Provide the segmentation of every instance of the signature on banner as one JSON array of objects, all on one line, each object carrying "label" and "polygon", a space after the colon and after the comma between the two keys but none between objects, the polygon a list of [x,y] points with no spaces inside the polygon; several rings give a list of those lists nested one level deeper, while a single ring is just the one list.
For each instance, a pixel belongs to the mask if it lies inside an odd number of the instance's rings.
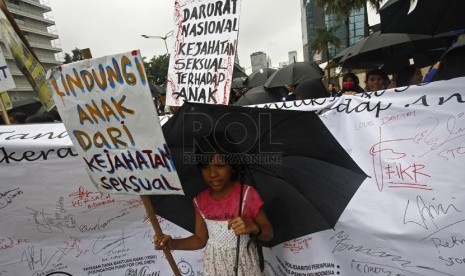
[{"label": "signature on banner", "polygon": [[19,188],[14,188],[16,189],[12,189],[2,192],[0,190],[0,209],[2,209],[13,203],[13,200],[23,193]]},{"label": "signature on banner", "polygon": [[291,241],[285,242],[283,247],[287,249],[291,252],[296,254],[301,252],[302,250],[307,249],[308,249],[310,245],[310,242],[312,239],[311,235],[310,237],[298,238]]},{"label": "signature on banner", "polygon": [[413,138],[401,138],[384,140],[381,128],[379,129],[379,142],[373,145],[370,149],[370,154],[372,158],[374,176],[379,192],[383,190],[385,186],[392,188],[404,188],[428,190],[432,190],[428,185],[422,182],[423,181],[431,177],[426,171],[427,166],[419,161],[413,162],[408,158],[412,156],[408,152],[408,145],[412,143]]},{"label": "signature on banner", "polygon": [[92,246],[92,253],[95,255],[103,255],[113,257],[117,255],[118,258],[126,255],[129,250],[129,246],[127,244],[128,240],[135,236],[133,235],[126,235],[123,228],[119,237],[108,237],[105,235],[98,237],[94,242]]},{"label": "signature on banner", "polygon": [[0,236],[0,252],[5,251],[6,251],[20,245],[21,244],[25,243],[29,243],[29,240],[27,239],[9,238],[11,237],[1,238]]},{"label": "signature on banner", "polygon": [[461,113],[455,116],[450,116],[446,118],[441,118],[429,117],[422,120],[418,123],[416,131],[411,137],[395,138],[388,138],[383,137],[382,129],[379,130],[379,141],[370,148],[370,154],[372,158],[374,177],[378,187],[380,192],[387,186],[390,188],[402,188],[428,190],[433,189],[423,182],[432,176],[428,172],[427,164],[422,161],[426,156],[436,156],[447,162],[465,156],[465,143],[462,142],[465,135],[465,113]]},{"label": "signature on banner", "polygon": [[72,214],[68,214],[65,208],[64,209],[63,197],[60,197],[57,202],[57,205],[55,211],[50,211],[43,209],[37,210],[31,207],[26,207],[32,217],[27,220],[34,222],[36,231],[44,233],[64,233],[66,229],[73,229],[77,228],[77,223],[75,218]]},{"label": "signature on banner", "polygon": [[109,205],[115,203],[115,199],[113,198],[111,194],[102,194],[98,192],[92,192],[85,189],[84,187],[80,186],[77,191],[69,195],[70,198],[72,198],[72,207],[86,207],[86,211],[83,212],[89,212],[103,206]]},{"label": "signature on banner", "polygon": [[61,253],[58,257],[58,261],[61,261],[63,257],[73,254],[74,257],[77,258],[87,254],[89,251],[89,249],[84,248],[80,239],[74,237],[70,237],[69,241],[65,241],[65,246],[63,247],[58,247],[58,251]]},{"label": "signature on banner", "polygon": [[50,251],[41,248],[37,248],[34,246],[28,246],[28,248],[24,250],[21,256],[20,263],[27,263],[27,268],[32,272],[32,276],[50,275],[54,275],[54,271],[63,270],[68,267],[56,259],[60,256],[63,257],[62,255],[63,251],[60,248],[50,254],[46,253]]}]

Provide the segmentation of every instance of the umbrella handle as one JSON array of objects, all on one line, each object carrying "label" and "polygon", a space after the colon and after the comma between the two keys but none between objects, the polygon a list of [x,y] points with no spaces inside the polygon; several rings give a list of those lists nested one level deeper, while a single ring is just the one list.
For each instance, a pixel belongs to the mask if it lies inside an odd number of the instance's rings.
[{"label": "umbrella handle", "polygon": [[237,236],[236,253],[236,260],[235,264],[234,269],[235,276],[238,276],[239,264],[239,256],[240,246],[239,248],[240,244],[240,236],[241,235]]},{"label": "umbrella handle", "polygon": [[[142,201],[149,218],[150,221],[155,232],[155,234],[158,238],[162,238],[163,237],[163,233],[159,224],[157,217],[150,200],[149,196],[143,195],[142,194],[141,199]],[[181,274],[173,257],[170,250],[165,248],[163,251],[164,251],[165,256],[168,261],[171,268],[175,276],[181,276]]]},{"label": "umbrella handle", "polygon": [[[241,167],[240,170],[239,175],[240,173],[240,186],[241,184],[240,191],[239,211],[239,216],[243,215],[242,214],[243,191],[243,188],[245,180],[245,172],[243,167]],[[239,262],[240,242],[240,235],[237,236],[236,253],[236,260],[234,269],[235,275],[236,276],[238,276]]]}]

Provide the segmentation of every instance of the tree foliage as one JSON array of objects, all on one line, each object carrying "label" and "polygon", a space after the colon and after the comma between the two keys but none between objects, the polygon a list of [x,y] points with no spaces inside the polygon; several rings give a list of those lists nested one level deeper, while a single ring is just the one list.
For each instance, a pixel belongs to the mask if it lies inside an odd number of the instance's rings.
[{"label": "tree foliage", "polygon": [[346,31],[346,47],[350,46],[349,23],[349,19],[351,11],[364,8],[364,26],[365,24],[364,32],[364,36],[369,36],[368,11],[368,4],[377,11],[379,10],[382,0],[321,0],[317,0],[317,5],[325,8],[325,12],[336,15],[339,19],[344,20],[344,24]]},{"label": "tree foliage", "polygon": [[[333,44],[336,48],[340,47],[341,42],[339,38],[336,34],[336,30],[340,27],[337,25],[328,28],[326,27],[315,28],[315,36],[310,46],[313,53],[322,53],[323,59],[329,61],[329,55],[328,44]],[[329,63],[326,67],[327,69],[328,82],[329,84],[330,72],[330,68]]]},{"label": "tree foliage", "polygon": [[80,50],[76,47],[77,48],[73,49],[71,54],[67,53],[65,53],[64,60],[65,58],[64,64],[66,64],[78,61],[84,59],[82,55]]},{"label": "tree foliage", "polygon": [[168,70],[169,62],[169,54],[165,54],[158,56],[154,56],[147,62],[145,56],[143,59],[144,65],[148,79],[151,83],[160,84],[158,85],[166,83],[167,79]]},{"label": "tree foliage", "polygon": [[336,32],[339,27],[337,24],[328,28],[324,27],[315,28],[315,36],[313,40],[310,45],[312,52],[317,53],[323,53],[323,60],[328,60],[329,58],[328,48],[328,44],[333,44],[336,48],[340,47],[341,42],[339,38],[336,34]]}]

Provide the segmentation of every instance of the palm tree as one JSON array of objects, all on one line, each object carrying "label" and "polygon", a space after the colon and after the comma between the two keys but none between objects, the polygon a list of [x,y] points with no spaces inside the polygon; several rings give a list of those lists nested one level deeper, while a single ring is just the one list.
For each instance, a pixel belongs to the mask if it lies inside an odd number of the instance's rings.
[{"label": "palm tree", "polygon": [[347,3],[351,2],[352,1],[344,0],[317,0],[316,2],[318,6],[323,7],[325,8],[325,12],[336,15],[338,19],[344,20],[345,34],[346,34],[345,41],[345,46],[348,47],[350,46],[350,24],[349,19],[350,13],[353,7]]},{"label": "palm tree", "polygon": [[336,48],[340,47],[340,41],[339,37],[337,37],[335,33],[339,27],[335,25],[328,28],[326,27],[315,28],[315,36],[310,46],[313,53],[321,53],[323,57],[322,60],[328,61],[327,69],[328,79],[328,84],[330,78],[329,53],[329,49],[328,44],[333,44]]},{"label": "palm tree", "polygon": [[345,32],[346,35],[345,40],[345,46],[348,47],[350,46],[350,23],[349,19],[351,11],[363,8],[364,10],[364,35],[365,37],[369,35],[368,10],[368,3],[377,11],[379,10],[382,0],[320,0],[316,0],[317,6],[324,7],[326,12],[336,15],[340,19],[344,20]]}]

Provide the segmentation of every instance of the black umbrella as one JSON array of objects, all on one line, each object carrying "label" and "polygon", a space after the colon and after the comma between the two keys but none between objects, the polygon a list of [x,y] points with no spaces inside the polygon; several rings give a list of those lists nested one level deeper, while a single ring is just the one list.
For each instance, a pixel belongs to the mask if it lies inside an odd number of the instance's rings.
[{"label": "black umbrella", "polygon": [[261,69],[256,71],[249,75],[246,80],[245,83],[248,88],[258,87],[259,86],[263,86],[271,75],[277,71],[277,69],[271,68],[263,68]]},{"label": "black umbrella", "polygon": [[189,157],[197,141],[213,132],[225,134],[234,143],[237,150],[243,154],[241,160],[246,166],[246,181],[256,188],[264,201],[264,209],[273,227],[274,237],[266,246],[273,246],[315,232],[333,228],[354,194],[366,177],[363,172],[336,140],[315,113],[299,111],[185,103],[162,128],[186,196],[151,196],[153,206],[157,214],[194,233],[194,212],[192,204],[192,198],[206,187],[195,163]]},{"label": "black umbrella", "polygon": [[465,39],[462,39],[454,44],[453,46],[449,48],[445,54],[441,57],[440,66],[433,78],[434,81],[439,80],[446,80],[459,77],[465,76]]},{"label": "black umbrella", "polygon": [[166,95],[166,89],[163,87],[162,86],[150,83],[149,82],[149,86],[152,96],[153,97],[157,98],[163,95]]},{"label": "black umbrella", "polygon": [[244,88],[246,87],[244,81],[245,83],[246,78],[244,77],[237,77],[232,80],[231,89],[235,89]]},{"label": "black umbrella", "polygon": [[453,32],[435,36],[393,33],[383,34],[378,31],[367,37],[363,38],[355,44],[347,48],[337,55],[334,60],[345,68],[352,68],[365,69],[378,67],[382,67],[386,73],[394,72],[400,68],[409,64],[412,58],[415,65],[420,68],[431,65],[438,60],[450,43],[454,36]]},{"label": "black umbrella", "polygon": [[465,1],[461,0],[418,0],[414,1],[408,0],[390,0],[384,4],[379,11],[381,24],[381,32],[386,33],[397,33],[420,34],[433,35],[458,30],[465,28],[465,17],[463,13],[465,10]]},{"label": "black umbrella", "polygon": [[303,82],[298,85],[293,93],[295,94],[298,100],[311,99],[315,99],[319,98],[330,97],[330,95],[323,82],[321,79],[313,79],[315,80],[311,80]]},{"label": "black umbrella", "polygon": [[323,72],[321,68],[314,62],[310,63],[304,62],[295,62],[280,69],[271,75],[268,79],[264,86],[268,88],[273,87],[277,87],[289,85],[296,85],[304,81],[313,79],[317,79],[322,78]]},{"label": "black umbrella", "polygon": [[281,94],[276,91],[272,90],[268,91],[267,89],[262,86],[258,86],[250,89],[246,93],[242,95],[239,99],[234,105],[239,106],[240,106],[269,103],[277,102],[281,101]]}]

